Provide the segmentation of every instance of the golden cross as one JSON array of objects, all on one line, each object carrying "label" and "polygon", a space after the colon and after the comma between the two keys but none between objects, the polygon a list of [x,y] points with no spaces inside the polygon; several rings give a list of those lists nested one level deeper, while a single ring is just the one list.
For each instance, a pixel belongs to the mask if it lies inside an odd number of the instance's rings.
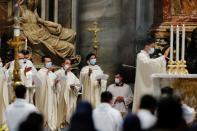
[{"label": "golden cross", "polygon": [[98,27],[98,23],[96,22],[94,22],[92,26],[93,27],[88,27],[88,29],[87,30],[93,33],[93,38],[92,43],[93,41],[93,47],[96,51],[96,53],[99,46],[99,44],[97,34],[98,32],[102,31],[102,29]]}]

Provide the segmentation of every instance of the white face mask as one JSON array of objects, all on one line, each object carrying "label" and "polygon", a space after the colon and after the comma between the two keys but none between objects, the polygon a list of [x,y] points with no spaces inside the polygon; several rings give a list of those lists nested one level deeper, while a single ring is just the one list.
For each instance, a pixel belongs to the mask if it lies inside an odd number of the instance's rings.
[{"label": "white face mask", "polygon": [[48,69],[52,67],[52,62],[47,62],[45,65],[46,68]]},{"label": "white face mask", "polygon": [[70,67],[70,65],[66,64],[64,66],[64,70],[68,70]]},{"label": "white face mask", "polygon": [[19,64],[22,65],[24,64],[24,59],[19,59]]},{"label": "white face mask", "polygon": [[118,84],[120,83],[120,79],[116,78],[115,79],[115,83]]},{"label": "white face mask", "polygon": [[149,54],[153,54],[155,52],[155,48],[149,48],[148,52]]},{"label": "white face mask", "polygon": [[3,66],[3,63],[1,61],[0,63],[0,68],[4,67]]}]

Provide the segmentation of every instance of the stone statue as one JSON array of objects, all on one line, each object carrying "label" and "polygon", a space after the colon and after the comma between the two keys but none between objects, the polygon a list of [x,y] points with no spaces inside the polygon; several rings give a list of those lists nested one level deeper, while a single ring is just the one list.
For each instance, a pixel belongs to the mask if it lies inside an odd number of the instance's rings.
[{"label": "stone statue", "polygon": [[20,7],[20,18],[19,20],[21,24],[22,31],[25,36],[31,44],[35,45],[40,44],[44,45],[51,52],[56,56],[63,58],[68,57],[72,57],[74,50],[74,45],[73,45],[75,38],[76,34],[77,33],[70,29],[63,28],[60,24],[49,21],[46,21],[38,16],[36,9],[37,8],[38,0],[25,0],[21,6]]}]

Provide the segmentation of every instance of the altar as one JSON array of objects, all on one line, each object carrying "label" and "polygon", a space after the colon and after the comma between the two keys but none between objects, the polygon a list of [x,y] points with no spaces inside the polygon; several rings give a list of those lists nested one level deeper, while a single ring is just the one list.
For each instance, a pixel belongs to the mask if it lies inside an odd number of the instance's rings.
[{"label": "altar", "polygon": [[182,101],[186,104],[192,107],[197,111],[197,78],[197,74],[186,74],[182,75],[168,74],[154,74],[151,76],[153,80],[154,96],[159,97],[160,95],[160,90],[163,86],[164,87],[168,86],[174,89],[175,93],[175,94],[179,95]]}]

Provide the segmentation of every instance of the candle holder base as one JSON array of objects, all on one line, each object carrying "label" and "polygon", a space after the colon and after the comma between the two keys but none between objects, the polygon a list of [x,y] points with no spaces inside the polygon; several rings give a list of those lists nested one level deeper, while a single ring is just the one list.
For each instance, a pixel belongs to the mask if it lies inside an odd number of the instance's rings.
[{"label": "candle holder base", "polygon": [[188,70],[186,69],[187,65],[186,66],[186,61],[184,60],[178,61],[180,60],[174,61],[172,61],[172,60],[168,62],[168,69],[167,73],[170,74],[188,74]]}]

